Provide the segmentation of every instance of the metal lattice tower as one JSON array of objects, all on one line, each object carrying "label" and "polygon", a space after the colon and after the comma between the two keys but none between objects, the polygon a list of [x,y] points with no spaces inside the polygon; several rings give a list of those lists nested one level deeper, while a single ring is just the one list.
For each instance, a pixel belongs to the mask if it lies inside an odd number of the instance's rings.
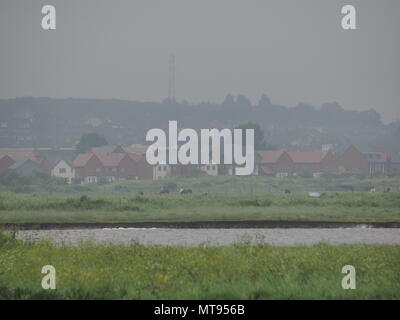
[{"label": "metal lattice tower", "polygon": [[169,100],[174,101],[175,101],[175,58],[174,54],[171,54],[169,58],[169,81],[168,96]]}]

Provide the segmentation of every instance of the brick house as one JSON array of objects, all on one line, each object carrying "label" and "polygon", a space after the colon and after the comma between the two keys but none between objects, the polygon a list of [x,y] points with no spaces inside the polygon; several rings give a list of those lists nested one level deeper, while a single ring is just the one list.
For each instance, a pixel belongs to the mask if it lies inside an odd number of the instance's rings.
[{"label": "brick house", "polygon": [[[38,164],[40,168],[36,170],[36,171],[50,175],[51,167],[50,163],[48,162],[46,158],[42,158],[38,156],[38,152],[34,151],[27,151],[23,150],[2,148],[0,152],[0,172],[3,172],[9,169],[11,169],[17,172],[16,167],[22,165],[25,161],[29,160]],[[31,167],[36,166],[28,162],[23,166]],[[14,164],[15,166],[11,168]]]},{"label": "brick house", "polygon": [[34,161],[30,159],[25,159],[27,160],[19,160],[13,163],[8,169],[9,170],[15,172],[20,175],[28,176],[32,176],[39,173],[46,173],[42,167],[41,164],[36,161]]},{"label": "brick house", "polygon": [[273,175],[281,177],[287,176],[292,173],[293,167],[293,161],[286,150],[266,150],[264,151],[258,151],[256,152],[259,157],[258,164],[258,175]]},{"label": "brick house", "polygon": [[[128,178],[134,178],[140,180],[152,180],[153,178],[153,166],[147,163],[146,159],[145,154],[127,154],[127,157],[122,160],[121,165],[126,161],[129,168],[127,172],[128,174]],[[129,158],[129,163],[128,161]]]},{"label": "brick house", "polygon": [[0,173],[7,171],[10,166],[15,162],[10,156],[6,155],[5,155],[0,158]]},{"label": "brick house", "polygon": [[[99,177],[105,177],[107,180],[107,182],[112,182],[116,180],[119,180],[126,177],[130,162],[128,155],[123,153],[109,153],[105,154],[98,154],[96,155],[100,161],[102,165]],[[125,158],[128,158],[128,163],[121,161]]]},{"label": "brick house", "polygon": [[75,176],[76,182],[92,183],[96,183],[102,175],[102,171],[103,165],[98,156],[92,153],[87,153],[83,154],[79,154],[73,162],[74,172],[75,170]]},{"label": "brick house", "polygon": [[75,177],[79,182],[90,183],[97,183],[101,177],[105,178],[108,182],[125,179],[153,179],[153,167],[146,162],[145,155],[121,153],[85,153],[77,156],[73,163],[73,165],[75,172]]},{"label": "brick house", "polygon": [[323,173],[339,173],[339,163],[336,158],[332,151],[314,150],[316,151],[288,151],[288,154],[293,161],[293,165],[292,174],[312,174],[316,176]]},{"label": "brick house", "polygon": [[1,148],[0,151],[0,158],[7,156],[14,160],[15,161],[25,160],[29,159],[34,161],[38,161],[39,159],[38,152],[30,150],[25,149]]},{"label": "brick house", "polygon": [[339,172],[346,174],[358,174],[367,173],[369,168],[368,160],[365,157],[355,146],[351,145],[338,157],[339,165]]},{"label": "brick house", "polygon": [[38,162],[41,168],[43,173],[50,175],[51,175],[52,166],[49,161],[45,158],[41,158],[36,160],[36,162]]}]

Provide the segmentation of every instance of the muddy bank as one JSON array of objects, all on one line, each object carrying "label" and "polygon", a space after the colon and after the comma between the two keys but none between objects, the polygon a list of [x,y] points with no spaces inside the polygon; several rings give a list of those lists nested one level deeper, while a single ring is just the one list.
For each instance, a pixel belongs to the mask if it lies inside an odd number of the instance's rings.
[{"label": "muddy bank", "polygon": [[400,222],[393,221],[383,222],[338,221],[283,221],[277,220],[273,221],[257,220],[245,220],[243,221],[207,221],[175,222],[106,222],[93,223],[91,222],[67,223],[55,223],[51,222],[35,223],[0,223],[0,229],[17,230],[48,230],[55,229],[59,230],[68,229],[91,229],[114,228],[153,228],[176,229],[253,229],[264,228],[268,229],[279,228],[283,229],[290,228],[357,228],[361,227],[366,228],[400,228]]}]

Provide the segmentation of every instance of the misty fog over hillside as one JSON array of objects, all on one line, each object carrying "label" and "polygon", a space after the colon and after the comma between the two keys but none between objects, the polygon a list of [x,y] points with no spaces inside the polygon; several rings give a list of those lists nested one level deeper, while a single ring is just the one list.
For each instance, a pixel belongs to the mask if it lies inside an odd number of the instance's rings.
[{"label": "misty fog over hillside", "polygon": [[167,99],[162,102],[146,102],[115,100],[34,98],[28,97],[5,100],[0,100],[0,147],[63,147],[75,145],[82,133],[95,132],[103,134],[110,144],[130,145],[136,143],[144,143],[147,130],[154,128],[167,128],[168,120],[177,120],[179,128],[187,127],[196,129],[207,128],[231,128],[249,121],[259,123],[264,131],[268,143],[278,148],[293,149],[311,149],[320,148],[322,144],[333,144],[334,149],[341,150],[350,144],[354,144],[365,151],[387,151],[395,153],[399,152],[400,122],[395,122],[385,125],[381,120],[380,114],[372,109],[368,111],[356,111],[344,110],[338,103],[326,103],[319,107],[301,103],[291,108],[272,103],[266,95],[262,96],[258,104],[252,105],[249,99],[242,95],[236,96],[228,95],[221,104],[210,103],[192,104],[188,102],[177,102]]}]

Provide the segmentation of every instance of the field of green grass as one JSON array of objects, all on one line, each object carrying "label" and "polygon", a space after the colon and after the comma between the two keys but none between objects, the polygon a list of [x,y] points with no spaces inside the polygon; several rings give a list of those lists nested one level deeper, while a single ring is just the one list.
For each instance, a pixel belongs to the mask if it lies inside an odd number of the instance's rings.
[{"label": "field of green grass", "polygon": [[306,195],[294,194],[285,195],[271,194],[263,196],[252,195],[242,196],[216,195],[183,195],[175,194],[142,196],[138,195],[124,196],[113,195],[105,196],[60,196],[26,195],[3,193],[0,197],[0,223],[17,223],[28,222],[32,223],[47,222],[116,222],[171,221],[204,221],[227,220],[272,220],[335,221],[400,221],[400,193],[327,193],[318,198],[311,198]]},{"label": "field of green grass", "polygon": [[400,192],[400,177],[348,177],[335,175],[318,178],[307,178],[301,177],[279,178],[259,176],[238,177],[232,176],[220,176],[216,177],[204,176],[189,178],[169,178],[165,180],[152,181],[140,180],[127,180],[109,184],[68,185],[61,179],[40,177],[28,177],[0,174],[0,192],[11,192],[21,194],[70,195],[77,194],[98,195],[132,195],[141,191],[148,195],[157,194],[161,188],[166,187],[173,191],[179,188],[191,188],[195,194],[207,192],[217,195],[253,195],[282,194],[286,188],[296,194],[305,194],[312,191],[325,192],[340,192],[352,187],[356,192],[364,191],[373,186],[380,192],[389,187],[394,192]]},{"label": "field of green grass", "polygon": [[[0,234],[0,299],[400,299],[400,246],[378,245],[347,245],[333,246],[325,244],[319,244],[309,247],[273,247],[268,245],[241,243],[226,247],[203,246],[192,248],[161,246],[145,246],[133,243],[127,246],[119,245],[103,245],[86,243],[78,247],[66,246],[56,247],[49,243],[24,243],[14,240],[8,235]],[[43,290],[41,284],[43,275],[41,271],[44,265],[53,265],[56,269],[56,290]],[[356,270],[356,290],[343,290],[341,284],[344,275],[340,273],[344,265],[353,265]]]}]

